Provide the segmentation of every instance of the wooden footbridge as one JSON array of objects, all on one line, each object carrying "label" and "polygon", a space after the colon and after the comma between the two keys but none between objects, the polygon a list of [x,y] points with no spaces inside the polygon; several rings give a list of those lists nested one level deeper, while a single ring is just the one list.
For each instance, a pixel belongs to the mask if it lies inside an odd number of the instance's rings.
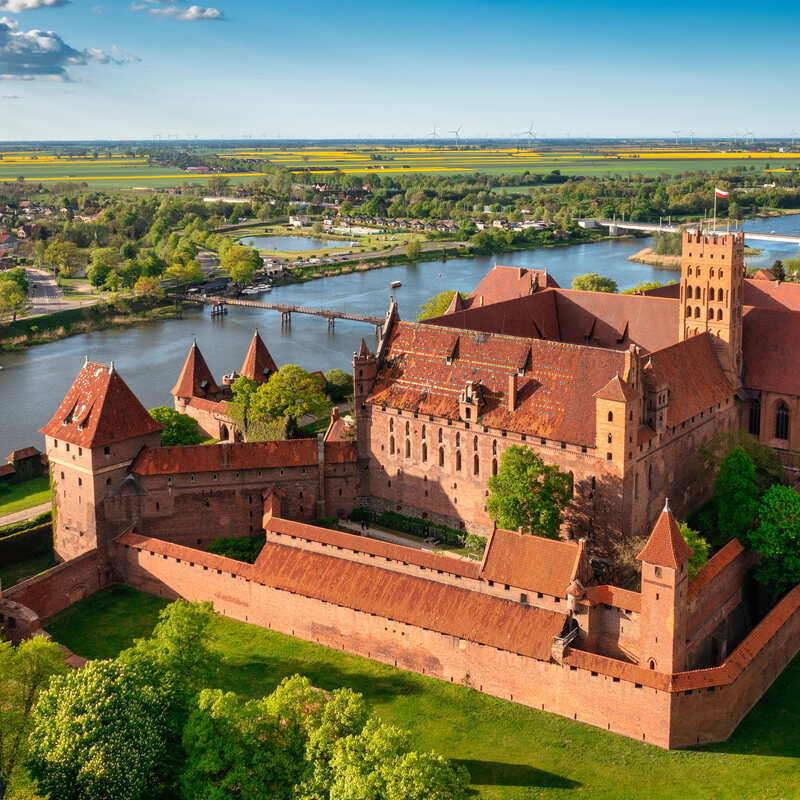
[{"label": "wooden footbridge", "polygon": [[365,323],[375,326],[376,334],[380,333],[380,329],[384,322],[383,318],[356,314],[332,309],[307,307],[303,306],[264,302],[253,300],[208,295],[186,294],[177,297],[181,300],[209,305],[220,310],[226,305],[247,307],[279,311],[281,315],[281,325],[287,327],[291,325],[291,315],[295,313],[312,315],[325,318],[328,324],[328,329],[333,330],[337,319],[347,320]]}]

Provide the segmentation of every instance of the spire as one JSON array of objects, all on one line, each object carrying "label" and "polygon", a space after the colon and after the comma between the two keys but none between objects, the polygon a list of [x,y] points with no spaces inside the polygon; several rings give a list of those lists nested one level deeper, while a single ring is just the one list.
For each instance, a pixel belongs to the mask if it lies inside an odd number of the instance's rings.
[{"label": "spire", "polygon": [[464,302],[461,296],[460,292],[456,291],[445,313],[445,314],[449,314],[464,309]]},{"label": "spire", "polygon": [[643,550],[638,554],[637,559],[650,564],[677,569],[688,561],[693,551],[686,543],[680,532],[678,525],[671,510],[667,499],[664,507]]},{"label": "spire", "polygon": [[266,382],[272,373],[277,372],[278,368],[260,336],[257,329],[254,334],[240,371],[241,375],[258,382]]},{"label": "spire", "polygon": [[204,397],[218,393],[220,389],[214,381],[213,376],[202,355],[195,340],[192,345],[177,382],[171,392],[174,396],[187,398],[192,397]]},{"label": "spire", "polygon": [[362,338],[360,347],[358,353],[358,357],[363,358],[368,357],[370,353],[364,338]]}]

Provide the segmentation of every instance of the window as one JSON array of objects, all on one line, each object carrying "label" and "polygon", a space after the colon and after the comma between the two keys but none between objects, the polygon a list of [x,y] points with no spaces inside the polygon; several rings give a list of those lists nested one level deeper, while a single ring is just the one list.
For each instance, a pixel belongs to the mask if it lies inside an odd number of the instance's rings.
[{"label": "window", "polygon": [[775,422],[775,438],[782,440],[788,440],[789,436],[789,410],[785,402],[781,400],[776,407]]},{"label": "window", "polygon": [[492,476],[497,475],[497,470],[498,468],[496,459],[492,459]]},{"label": "window", "polygon": [[613,412],[611,411],[609,411],[607,416],[608,422],[613,422]]},{"label": "window", "polygon": [[465,410],[465,418],[467,419],[471,419],[471,409],[470,407],[466,407]]},{"label": "window", "polygon": [[655,576],[659,578],[663,577],[662,576],[662,570],[660,566],[655,566],[654,570],[655,572]]},{"label": "window", "polygon": [[473,451],[476,452],[478,451],[478,438],[476,435],[473,440]]},{"label": "window", "polygon": [[496,440],[493,440],[492,445],[492,454],[495,455],[497,454],[497,444]]},{"label": "window", "polygon": [[406,420],[405,427],[405,433],[407,437],[410,433],[410,423],[407,421]]},{"label": "window", "polygon": [[391,417],[389,423],[389,428],[390,432],[393,432],[394,430],[394,425],[393,420]]},{"label": "window", "polygon": [[456,471],[460,471],[461,469],[461,455],[460,451],[457,451],[456,454],[455,465]]},{"label": "window", "polygon": [[712,287],[709,290],[709,301],[714,301],[715,299],[715,291]]},{"label": "window", "polygon": [[457,448],[458,447],[460,446],[460,434],[458,431],[456,434],[456,438],[455,442]]},{"label": "window", "polygon": [[426,427],[427,426],[423,425],[421,431],[421,438],[424,442],[426,439]]},{"label": "window", "polygon": [[479,464],[479,458],[478,454],[474,454],[474,473],[475,475],[479,475],[480,471]]},{"label": "window", "polygon": [[651,463],[648,468],[647,479],[648,486],[648,490],[653,490],[653,467]]},{"label": "window", "polygon": [[714,310],[710,308],[708,309],[707,318],[713,320],[714,318]]},{"label": "window", "polygon": [[410,458],[411,454],[411,449],[410,440],[406,439],[405,444],[405,456],[406,458]]},{"label": "window", "polygon": [[395,440],[393,436],[390,436],[389,445],[389,451],[390,455],[394,455],[395,451]]},{"label": "window", "polygon": [[444,453],[444,448],[440,446],[439,451],[439,466],[442,467],[444,466],[444,462],[445,458]]},{"label": "window", "polygon": [[110,453],[110,446],[105,446],[104,449],[104,453],[105,455],[109,455]]},{"label": "window", "polygon": [[718,309],[717,314],[717,319],[718,321],[722,321],[723,317],[723,313],[722,309]]},{"label": "window", "polygon": [[700,299],[701,297],[701,289],[699,286],[695,287],[695,299]]},{"label": "window", "polygon": [[751,401],[749,415],[749,432],[751,435],[758,436],[760,435],[761,409],[761,403],[760,398],[756,398]]},{"label": "window", "polygon": [[634,480],[634,500],[638,500],[639,492],[639,475],[637,471]]},{"label": "window", "polygon": [[611,444],[612,442],[612,435],[610,432],[607,436],[608,443]]},{"label": "window", "polygon": [[422,461],[423,463],[427,462],[427,444],[423,441],[422,448]]}]

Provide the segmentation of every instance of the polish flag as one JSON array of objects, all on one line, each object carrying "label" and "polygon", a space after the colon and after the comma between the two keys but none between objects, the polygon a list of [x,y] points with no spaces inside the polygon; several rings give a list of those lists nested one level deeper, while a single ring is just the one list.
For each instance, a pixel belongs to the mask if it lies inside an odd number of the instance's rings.
[{"label": "polish flag", "polygon": [[720,189],[715,187],[715,196],[719,198],[728,198],[729,196],[729,192]]}]

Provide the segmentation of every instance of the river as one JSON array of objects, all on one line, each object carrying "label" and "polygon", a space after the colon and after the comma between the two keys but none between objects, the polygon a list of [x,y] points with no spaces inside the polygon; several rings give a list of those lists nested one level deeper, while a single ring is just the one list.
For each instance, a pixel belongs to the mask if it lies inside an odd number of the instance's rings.
[{"label": "river", "polygon": [[[277,364],[296,363],[310,370],[338,367],[349,372],[352,356],[363,336],[371,347],[376,343],[374,329],[362,323],[337,321],[334,332],[328,332],[324,318],[294,314],[290,329],[282,329],[278,312],[231,307],[226,317],[212,320],[206,310],[189,311],[182,320],[169,320],[77,336],[14,353],[0,354],[0,407],[4,408],[0,436],[0,457],[14,449],[32,444],[40,447],[44,444],[37,430],[49,420],[82,365],[85,356],[105,363],[112,361],[146,407],[172,403],[170,393],[194,336],[216,377],[240,367],[254,329],[258,327]],[[392,293],[397,297],[401,318],[414,319],[420,303],[446,288],[471,291],[495,263],[548,269],[561,286],[568,287],[575,276],[592,271],[614,278],[622,290],[643,281],[676,279],[677,273],[627,261],[628,256],[651,243],[649,239],[620,239],[565,247],[401,265],[278,287],[263,299],[277,302],[342,309],[357,314],[383,316]],[[800,215],[747,221],[747,230],[800,234]],[[747,258],[750,265],[770,266],[775,259],[796,255],[797,247],[763,242],[765,250],[760,256]],[[400,279],[403,287],[391,291],[389,283]]]}]

